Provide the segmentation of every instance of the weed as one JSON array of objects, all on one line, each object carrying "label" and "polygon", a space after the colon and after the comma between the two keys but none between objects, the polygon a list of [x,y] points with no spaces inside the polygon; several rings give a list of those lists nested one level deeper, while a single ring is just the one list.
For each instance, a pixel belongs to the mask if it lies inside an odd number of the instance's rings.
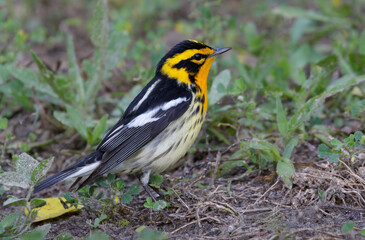
[{"label": "weed", "polygon": [[331,137],[332,138],[330,142],[331,148],[330,148],[325,144],[320,144],[318,148],[318,156],[322,158],[327,158],[329,162],[337,163],[340,159],[348,164],[352,165],[357,159],[357,154],[365,151],[365,148],[363,147],[365,139],[361,131],[358,131],[353,134],[351,134],[343,140],[343,142],[335,138]]},{"label": "weed", "polygon": [[[15,206],[19,206],[19,211],[8,215],[0,222],[0,237],[3,239],[12,239],[18,237],[30,239],[43,239],[50,229],[51,225],[47,224],[36,228],[30,231],[30,226],[33,220],[37,215],[37,211],[32,210],[47,203],[44,200],[35,198],[31,199],[31,194],[35,185],[36,185],[41,178],[43,178],[53,161],[53,157],[39,162],[27,154],[23,153],[14,159],[15,172],[4,172],[0,174],[0,183],[5,186],[10,187],[19,187],[27,190],[26,196],[22,198],[18,198],[14,196],[9,195],[7,200],[2,204],[6,206],[10,205]],[[24,212],[24,207],[29,214],[25,215]]]}]

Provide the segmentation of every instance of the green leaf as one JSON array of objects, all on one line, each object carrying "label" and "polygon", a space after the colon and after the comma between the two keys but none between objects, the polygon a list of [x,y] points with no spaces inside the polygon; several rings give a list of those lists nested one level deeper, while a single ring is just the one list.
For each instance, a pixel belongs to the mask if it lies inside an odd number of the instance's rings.
[{"label": "green leaf", "polygon": [[357,142],[358,141],[362,138],[363,134],[361,131],[356,131],[354,134],[354,138]]},{"label": "green leaf", "polygon": [[106,0],[98,0],[96,4],[92,19],[92,25],[90,37],[92,42],[94,46],[99,47],[107,46],[109,33],[108,12],[108,5]]},{"label": "green leaf", "polygon": [[281,136],[284,137],[286,136],[288,127],[287,126],[286,112],[284,111],[281,100],[279,95],[277,95],[276,98],[276,113],[277,119],[276,117],[277,123],[279,130]]},{"label": "green leaf", "polygon": [[56,236],[55,239],[58,240],[74,240],[74,238],[70,233],[64,232],[66,233],[62,233]]},{"label": "green leaf", "polygon": [[108,240],[112,239],[111,237],[104,232],[98,231],[92,231],[87,235],[86,240]]},{"label": "green leaf", "polygon": [[133,196],[131,194],[127,193],[126,193],[122,195],[121,199],[123,204],[127,204],[131,202],[133,200]]},{"label": "green leaf", "polygon": [[[5,232],[5,228],[0,224],[0,236]],[[6,237],[5,239],[7,239]],[[10,237],[9,236],[9,238],[10,238]]]},{"label": "green leaf", "polygon": [[119,179],[115,181],[114,180],[113,185],[117,190],[122,191],[123,191],[124,187],[125,189],[125,184],[123,180],[121,179]]},{"label": "green leaf", "polygon": [[19,214],[17,213],[11,213],[5,217],[1,220],[0,225],[5,229],[9,227],[14,227],[14,224],[19,217]]},{"label": "green leaf", "polygon": [[22,153],[15,161],[15,172],[5,172],[0,174],[0,183],[5,185],[7,186],[11,186],[20,187],[25,189],[29,188],[31,184],[33,184],[31,180],[31,176],[33,171],[37,166],[38,165],[38,161],[33,158],[29,155],[25,153]]},{"label": "green leaf", "polygon": [[313,20],[335,25],[335,26],[339,25],[345,27],[349,27],[351,24],[349,20],[345,18],[335,17],[331,16],[327,16],[319,12],[316,12],[312,10],[303,9],[298,7],[293,7],[281,5],[282,6],[276,7],[272,10],[274,14],[282,16],[285,18],[307,18]]},{"label": "green leaf", "polygon": [[365,31],[364,29],[360,37],[359,42],[359,54],[363,54],[364,56],[365,52]]},{"label": "green leaf", "polygon": [[276,146],[266,141],[260,140],[256,140],[258,141],[242,141],[241,143],[242,145],[246,145],[247,147],[259,150],[265,150],[270,151],[276,160],[282,159],[281,158],[279,151]]},{"label": "green leaf", "polygon": [[24,233],[20,238],[20,240],[38,240],[45,239],[45,238],[49,231],[51,227],[51,224],[46,224],[41,226],[40,226],[36,228],[29,232]]},{"label": "green leaf", "polygon": [[292,182],[291,183],[291,178],[295,170],[294,166],[291,160],[288,158],[286,158],[284,157],[280,159],[277,164],[277,172],[278,174],[288,186],[291,186]]},{"label": "green leaf", "polygon": [[110,173],[107,175],[107,179],[108,183],[111,183],[115,180],[116,176],[115,174]]},{"label": "green leaf", "polygon": [[154,187],[158,187],[163,183],[164,179],[162,175],[158,174],[151,174],[149,181],[149,185],[153,186]]},{"label": "green leaf", "polygon": [[34,185],[36,185],[46,174],[49,169],[52,165],[54,158],[55,157],[51,157],[51,158],[46,159],[42,161],[36,166],[32,172],[31,176],[31,180]]},{"label": "green leaf", "polygon": [[129,189],[127,192],[127,193],[132,195],[136,195],[140,193],[140,189],[138,184],[133,184]]},{"label": "green leaf", "polygon": [[290,32],[291,42],[293,43],[297,43],[309,27],[312,22],[312,21],[306,18],[297,18],[292,25],[291,29],[290,27]]},{"label": "green leaf", "polygon": [[331,143],[335,148],[336,151],[339,151],[341,148],[343,144],[342,142],[337,139],[333,139],[332,138]]},{"label": "green leaf", "polygon": [[77,104],[81,105],[81,107],[84,103],[85,94],[85,90],[83,81],[84,81],[81,76],[79,66],[78,66],[74,47],[73,38],[71,35],[68,35],[67,42],[67,50],[68,60],[69,70],[70,82],[73,83],[73,89],[77,89]]},{"label": "green leaf", "polygon": [[318,148],[318,156],[321,158],[330,157],[328,156],[332,155],[332,151],[328,146],[324,144],[320,144]]},{"label": "green leaf", "polygon": [[18,199],[17,197],[10,195],[9,195],[7,200],[5,202],[4,200],[3,206],[11,205],[16,206],[25,206],[26,204],[27,203],[25,198],[22,198]]},{"label": "green leaf", "polygon": [[362,229],[361,230],[361,236],[365,236],[365,228],[364,228]]},{"label": "green leaf", "polygon": [[220,140],[226,144],[229,145],[231,144],[229,140],[228,140],[226,136],[216,129],[212,128],[208,128],[208,131],[213,134]]},{"label": "green leaf", "polygon": [[323,201],[324,199],[324,192],[320,189],[318,189],[318,195],[320,200]]},{"label": "green leaf", "polygon": [[90,141],[87,143],[90,145],[92,145],[96,143],[101,135],[104,131],[107,122],[108,116],[108,114],[105,114],[99,121],[97,125],[95,127],[92,133]]},{"label": "green leaf", "polygon": [[68,116],[70,120],[71,126],[85,139],[87,139],[88,136],[87,131],[85,124],[85,121],[83,116],[78,110],[73,107],[69,105],[66,107]]},{"label": "green leaf", "polygon": [[165,201],[161,200],[157,201],[153,204],[153,210],[155,211],[159,211],[164,209],[167,205],[167,203]]},{"label": "green leaf", "polygon": [[146,226],[142,225],[143,226],[139,226],[135,231],[138,233],[142,231],[147,228]]},{"label": "green leaf", "polygon": [[[227,89],[231,79],[231,75],[230,70],[226,69],[219,73],[214,79],[212,83],[212,85],[208,94],[208,98],[209,100],[208,102],[209,106],[215,105],[219,100],[227,94]],[[219,85],[221,89],[221,91],[219,91],[219,90]],[[225,89],[225,91],[222,91],[222,89]]]},{"label": "green leaf", "polygon": [[253,22],[249,22],[245,25],[244,30],[244,35],[245,41],[250,51],[255,51],[259,49],[261,45],[261,38],[258,33],[257,30],[256,26]]},{"label": "green leaf", "polygon": [[365,82],[365,75],[355,76],[351,74],[348,74],[338,79],[333,83],[327,87],[326,91],[321,94],[322,98],[326,98],[334,95],[345,90],[350,88],[355,85]]},{"label": "green leaf", "polygon": [[309,100],[293,115],[290,119],[288,123],[288,132],[292,132],[299,128],[304,122],[304,121],[308,120],[313,113],[321,103],[322,102],[321,97],[314,97]]},{"label": "green leaf", "polygon": [[0,130],[5,130],[7,128],[8,124],[8,119],[6,118],[0,118]]},{"label": "green leaf", "polygon": [[350,136],[344,139],[344,144],[347,146],[352,146],[354,143],[354,134],[350,134]]},{"label": "green leaf", "polygon": [[35,208],[41,207],[47,204],[47,203],[44,199],[34,198],[30,200],[31,207],[32,209]]},{"label": "green leaf", "polygon": [[201,189],[204,190],[206,187],[202,184],[199,182],[197,182],[196,185],[197,186]]},{"label": "green leaf", "polygon": [[[168,239],[168,234],[164,232],[157,231],[149,229],[144,226],[138,227],[139,233],[136,239],[139,240],[161,240]],[[143,229],[140,227],[144,227]]]},{"label": "green leaf", "polygon": [[144,207],[148,208],[152,208],[153,206],[153,202],[151,198],[149,196],[146,200],[145,204],[144,202]]},{"label": "green leaf", "polygon": [[55,118],[56,119],[64,125],[69,127],[72,128],[73,126],[70,119],[69,120],[67,113],[65,112],[59,111],[55,111],[54,110],[53,115]]},{"label": "green leaf", "polygon": [[329,156],[328,160],[329,162],[333,162],[334,163],[338,162],[340,155],[335,153],[333,153]]},{"label": "green leaf", "polygon": [[94,227],[97,228],[99,226],[100,222],[101,222],[106,219],[107,219],[107,215],[103,213],[100,217],[95,219],[94,223]]},{"label": "green leaf", "polygon": [[[33,51],[31,51],[31,54],[33,59],[37,65],[38,68],[41,76],[44,81],[42,82],[46,82],[62,101],[62,103],[71,102],[74,100],[72,95],[73,91],[72,90],[68,79],[62,76],[55,76],[52,72],[48,70],[47,66],[43,63]],[[51,93],[53,95],[49,90],[47,93]],[[38,86],[37,89],[39,89]]]},{"label": "green leaf", "polygon": [[355,227],[355,223],[353,221],[349,221],[345,223],[341,226],[343,227],[341,228],[343,233],[347,233],[351,232],[354,228]]},{"label": "green leaf", "polygon": [[292,138],[287,144],[285,148],[283,153],[283,157],[286,158],[290,159],[291,154],[294,148],[298,143],[298,137],[294,137],[296,138]]}]

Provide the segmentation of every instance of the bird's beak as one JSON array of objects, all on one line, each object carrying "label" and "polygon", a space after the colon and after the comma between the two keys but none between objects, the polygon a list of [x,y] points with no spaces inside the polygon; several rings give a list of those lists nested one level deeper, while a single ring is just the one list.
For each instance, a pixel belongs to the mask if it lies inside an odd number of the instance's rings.
[{"label": "bird's beak", "polygon": [[215,51],[210,55],[209,54],[208,58],[215,57],[218,55],[222,54],[230,50],[231,49],[233,48],[230,47],[225,47],[221,48],[217,48],[213,50]]}]

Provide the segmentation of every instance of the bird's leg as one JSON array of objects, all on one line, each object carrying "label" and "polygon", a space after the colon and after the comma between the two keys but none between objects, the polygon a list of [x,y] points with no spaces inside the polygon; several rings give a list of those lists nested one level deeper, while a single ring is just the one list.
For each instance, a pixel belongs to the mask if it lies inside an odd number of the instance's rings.
[{"label": "bird's leg", "polygon": [[[153,194],[152,193],[148,185],[149,181],[149,177],[150,177],[151,170],[149,170],[147,171],[142,173],[142,174],[139,178],[140,181],[143,187],[148,194],[153,200],[155,202],[157,202],[157,200]],[[174,226],[175,229],[176,227],[176,225],[172,218],[166,213],[162,210],[160,210],[161,214],[168,219],[169,219]],[[159,192],[158,194],[160,195]]]}]

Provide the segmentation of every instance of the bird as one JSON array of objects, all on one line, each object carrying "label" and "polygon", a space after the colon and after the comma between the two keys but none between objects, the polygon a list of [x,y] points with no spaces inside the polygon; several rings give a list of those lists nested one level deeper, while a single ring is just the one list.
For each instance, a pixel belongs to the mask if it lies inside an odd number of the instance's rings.
[{"label": "bird", "polygon": [[72,178],[77,178],[70,188],[74,188],[82,179],[86,179],[78,185],[77,190],[92,183],[98,178],[108,173],[135,174],[146,191],[155,202],[156,200],[148,186],[151,173],[158,174],[173,166],[178,160],[184,156],[196,139],[200,131],[207,112],[207,80],[210,67],[217,56],[229,51],[232,47],[213,48],[201,42],[194,40],[185,40],[172,47],[157,64],[155,75],[151,81],[146,85],[130,104],[118,122],[108,131],[95,150],[81,160],[61,171],[39,182],[34,188],[33,193],[39,192],[53,185]]}]

